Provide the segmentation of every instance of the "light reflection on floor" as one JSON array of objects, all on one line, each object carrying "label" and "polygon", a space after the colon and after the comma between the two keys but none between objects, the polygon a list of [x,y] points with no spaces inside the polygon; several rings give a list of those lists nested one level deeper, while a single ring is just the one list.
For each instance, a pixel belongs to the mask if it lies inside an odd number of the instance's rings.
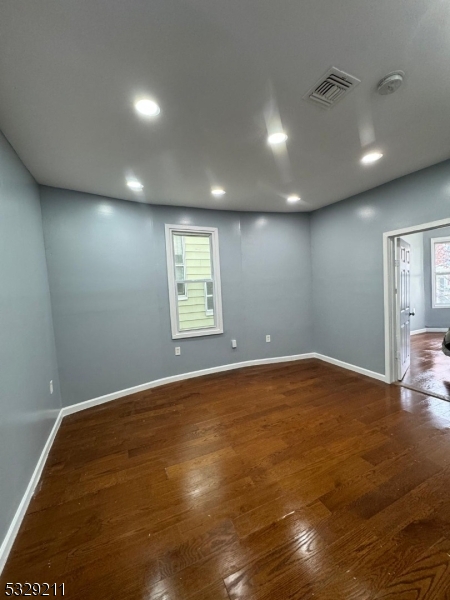
[{"label": "light reflection on floor", "polygon": [[411,337],[411,364],[409,369],[404,378],[402,383],[409,385],[416,389],[428,394],[434,394],[450,401],[450,358],[442,353],[441,348],[444,333],[425,333],[417,335]]}]

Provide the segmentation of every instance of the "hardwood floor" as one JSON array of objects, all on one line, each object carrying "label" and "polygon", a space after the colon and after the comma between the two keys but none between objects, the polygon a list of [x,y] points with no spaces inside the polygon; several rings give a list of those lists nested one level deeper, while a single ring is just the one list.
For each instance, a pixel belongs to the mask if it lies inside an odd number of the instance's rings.
[{"label": "hardwood floor", "polygon": [[450,401],[450,358],[442,353],[441,348],[444,333],[423,333],[411,337],[411,365],[403,380],[404,383],[426,393],[440,396]]},{"label": "hardwood floor", "polygon": [[2,591],[6,582],[65,583],[66,597],[73,599],[220,600],[279,600],[450,599],[450,404],[394,385],[390,386],[314,360],[252,368],[190,380],[154,389],[64,418],[42,480],[28,511],[1,580]]}]

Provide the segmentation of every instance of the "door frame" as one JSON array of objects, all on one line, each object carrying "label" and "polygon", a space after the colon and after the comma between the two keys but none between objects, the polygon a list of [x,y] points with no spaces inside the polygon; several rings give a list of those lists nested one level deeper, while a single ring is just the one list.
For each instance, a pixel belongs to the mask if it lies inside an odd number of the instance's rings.
[{"label": "door frame", "polygon": [[410,234],[446,227],[450,226],[450,218],[440,220],[403,228],[383,233],[383,274],[384,296],[384,322],[385,344],[385,379],[386,383],[390,384],[398,381],[397,375],[396,360],[397,343],[396,336],[396,318],[395,279],[395,238]]}]

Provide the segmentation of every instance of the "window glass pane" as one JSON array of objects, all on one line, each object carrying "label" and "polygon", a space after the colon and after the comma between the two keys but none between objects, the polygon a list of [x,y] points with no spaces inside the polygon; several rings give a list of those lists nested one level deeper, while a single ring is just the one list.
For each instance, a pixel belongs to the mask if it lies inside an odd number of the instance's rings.
[{"label": "window glass pane", "polygon": [[213,283],[211,282],[207,282],[206,285],[206,292],[208,296],[212,296],[213,292]]},{"label": "window glass pane", "polygon": [[182,238],[183,236],[175,234],[174,234],[173,238],[174,246],[174,254],[177,255],[182,255],[183,253],[183,247]]},{"label": "window glass pane", "polygon": [[174,245],[174,257],[175,265],[184,265],[184,261],[183,240],[183,236],[178,235],[174,235],[173,239]]},{"label": "window glass pane", "polygon": [[214,301],[213,296],[208,296],[207,299],[207,310],[209,311],[213,311],[214,309]]},{"label": "window glass pane", "polygon": [[178,283],[177,286],[177,290],[178,296],[186,296],[186,288],[185,284],[182,284]]},{"label": "window glass pane", "polygon": [[435,261],[435,269],[436,273],[446,272],[450,271],[450,242],[444,242],[440,243],[434,243]]},{"label": "window glass pane", "polygon": [[206,328],[215,326],[215,317],[206,313],[206,303],[205,286],[204,282],[185,283],[188,300],[184,300],[178,299],[178,314],[179,330],[184,331],[192,329]]},{"label": "window glass pane", "polygon": [[441,306],[450,305],[450,275],[436,275],[435,286],[435,298],[436,306]]},{"label": "window glass pane", "polygon": [[184,275],[184,267],[182,266],[176,266],[175,268],[176,280],[182,280],[185,278]]},{"label": "window glass pane", "polygon": [[210,242],[210,236],[208,235],[199,236],[193,235],[184,236],[185,259],[186,273],[185,278],[190,280],[197,279],[208,279],[212,278],[212,262]]}]

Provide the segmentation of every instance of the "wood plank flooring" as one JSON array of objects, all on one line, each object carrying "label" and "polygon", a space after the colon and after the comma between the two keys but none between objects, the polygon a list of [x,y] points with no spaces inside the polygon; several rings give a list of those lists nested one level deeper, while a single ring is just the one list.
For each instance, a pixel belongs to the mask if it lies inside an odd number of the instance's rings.
[{"label": "wood plank flooring", "polygon": [[402,382],[428,394],[434,394],[450,401],[450,358],[442,353],[441,348],[444,333],[424,333],[411,336],[411,364],[409,369]]},{"label": "wood plank flooring", "polygon": [[34,582],[65,583],[66,597],[73,599],[220,600],[279,600],[450,599],[450,404],[394,385],[390,386],[314,360],[286,364],[249,368],[160,387],[64,418],[37,492],[30,506],[1,579],[2,594],[6,582]]}]

